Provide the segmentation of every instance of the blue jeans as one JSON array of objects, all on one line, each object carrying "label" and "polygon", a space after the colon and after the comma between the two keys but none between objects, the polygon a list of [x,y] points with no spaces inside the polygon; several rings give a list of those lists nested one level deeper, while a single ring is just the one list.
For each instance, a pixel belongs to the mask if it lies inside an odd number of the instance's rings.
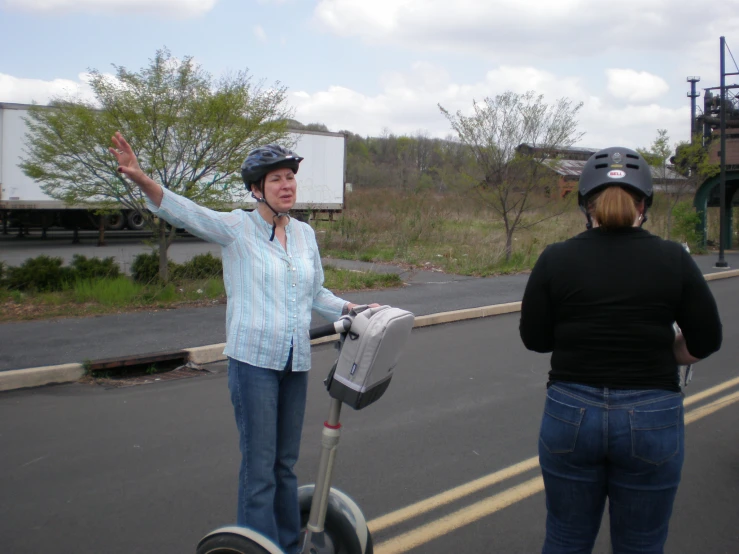
[{"label": "blue jeans", "polygon": [[684,419],[682,393],[658,390],[619,390],[556,382],[548,390],[539,438],[539,458],[545,486],[547,514],[544,554],[591,553],[598,533],[607,496],[609,503],[611,542],[614,554],[637,553],[662,553],[668,532],[668,526],[684,460]]},{"label": "blue jeans", "polygon": [[253,528],[278,544],[289,554],[298,553],[300,533],[300,518],[297,494],[297,478],[293,470],[298,458],[306,400],[308,372],[292,372],[292,353],[285,369],[280,371],[257,367],[229,358],[228,375],[229,388],[239,434],[242,459],[239,476],[237,525]]}]

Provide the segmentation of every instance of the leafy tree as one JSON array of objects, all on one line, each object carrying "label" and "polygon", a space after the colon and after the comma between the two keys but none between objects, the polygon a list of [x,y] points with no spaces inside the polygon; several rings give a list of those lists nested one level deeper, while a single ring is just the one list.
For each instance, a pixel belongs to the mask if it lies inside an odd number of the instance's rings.
[{"label": "leafy tree", "polygon": [[[454,115],[439,105],[442,114],[448,119],[460,142],[469,147],[475,162],[475,174],[470,176],[474,183],[473,188],[482,200],[500,214],[505,226],[506,236],[506,260],[510,259],[514,232],[518,229],[532,227],[541,221],[524,222],[524,213],[538,209],[536,192],[545,190],[556,182],[553,173],[543,162],[556,156],[556,150],[570,146],[583,136],[578,130],[577,115],[582,106],[563,97],[552,104],[544,103],[543,96],[531,91],[521,94],[508,91],[493,98],[487,97],[481,102],[473,101],[473,114],[468,116],[459,111]],[[522,144],[529,144],[528,154],[518,148]]]},{"label": "leafy tree", "polygon": [[248,151],[259,145],[285,140],[290,112],[285,106],[286,88],[277,83],[269,87],[254,82],[246,70],[216,80],[189,57],[178,60],[166,48],[158,51],[148,65],[135,73],[116,65],[114,79],[92,69],[90,84],[97,102],[89,103],[76,99],[55,98],[49,107],[33,106],[27,118],[29,147],[20,166],[28,176],[40,182],[46,193],[69,204],[89,204],[108,210],[121,206],[139,212],[159,239],[159,276],[166,281],[168,277],[167,250],[176,232],[145,209],[141,192],[116,171],[116,161],[107,150],[113,133],[120,130],[132,146],[144,171],[166,188],[200,203],[217,208],[242,199],[245,192],[239,173],[240,166]]},{"label": "leafy tree", "polygon": [[672,148],[670,145],[670,140],[666,129],[657,129],[657,135],[649,149],[636,149],[644,158],[648,164],[660,170],[659,174],[662,179],[666,178],[667,163],[672,152]]}]

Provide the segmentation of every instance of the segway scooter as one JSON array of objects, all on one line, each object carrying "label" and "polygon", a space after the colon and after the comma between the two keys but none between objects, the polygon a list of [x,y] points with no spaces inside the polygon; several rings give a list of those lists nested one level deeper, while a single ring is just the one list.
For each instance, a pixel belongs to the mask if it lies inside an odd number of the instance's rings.
[{"label": "segway scooter", "polygon": [[[301,554],[373,554],[372,540],[365,518],[357,504],[345,493],[330,487],[341,430],[340,415],[342,404],[347,404],[358,411],[379,399],[387,389],[402,350],[413,326],[414,316],[409,312],[388,306],[373,308],[359,306],[336,322],[309,330],[311,339],[338,334],[339,357],[324,382],[331,398],[328,417],[322,431],[322,448],[316,483],[300,487],[298,493],[302,527]],[[253,530],[244,527],[231,526],[217,529],[204,537],[198,544],[196,554],[285,554],[279,545]]]}]

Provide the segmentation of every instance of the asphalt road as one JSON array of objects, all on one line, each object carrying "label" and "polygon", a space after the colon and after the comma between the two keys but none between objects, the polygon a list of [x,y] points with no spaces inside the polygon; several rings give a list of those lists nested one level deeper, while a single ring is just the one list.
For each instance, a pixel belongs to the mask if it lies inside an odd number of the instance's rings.
[{"label": "asphalt road", "polygon": [[[532,553],[540,550],[544,534],[545,507],[535,460],[538,425],[544,397],[548,357],[527,352],[518,340],[518,314],[508,315],[415,330],[388,393],[377,403],[358,413],[346,408],[342,418],[344,429],[334,484],[358,500],[370,522],[378,554],[409,552],[429,554]],[[213,375],[110,390],[91,385],[73,384],[0,394],[0,552],[19,554],[35,552],[110,554],[193,552],[197,540],[210,529],[233,522],[239,457],[237,439],[222,364],[214,364]],[[739,370],[739,279],[726,279],[711,284],[721,309],[725,335],[723,350],[697,366],[693,382],[688,389],[687,456],[666,553],[736,553],[739,542],[739,427]],[[328,404],[321,382],[336,352],[327,345],[315,348],[299,473],[300,483],[312,482],[319,451],[320,432]],[[454,495],[448,491],[508,468],[509,478]],[[387,514],[433,497],[436,509],[413,508],[410,520]],[[733,383],[696,402],[696,395],[733,379]],[[608,552],[605,527],[595,551]]]}]

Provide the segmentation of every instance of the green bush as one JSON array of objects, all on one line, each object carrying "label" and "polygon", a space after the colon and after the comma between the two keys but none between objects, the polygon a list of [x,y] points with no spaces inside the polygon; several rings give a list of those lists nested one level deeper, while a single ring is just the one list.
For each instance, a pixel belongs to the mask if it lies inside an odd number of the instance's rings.
[{"label": "green bush", "polygon": [[696,212],[691,201],[683,201],[676,204],[672,212],[674,221],[673,222],[672,234],[675,240],[680,242],[687,243],[693,252],[697,252],[703,246],[699,244],[699,234],[697,230],[697,226],[700,222],[700,217]]},{"label": "green bush", "polygon": [[[149,253],[144,253],[140,254],[135,257],[131,266],[131,271],[133,279],[138,282],[146,284],[159,282],[159,253],[157,249]],[[168,260],[169,276],[174,276],[178,271],[180,266],[174,262]]]},{"label": "green bush", "polygon": [[62,267],[63,262],[62,258],[42,255],[35,258],[28,259],[19,267],[8,267],[7,272],[6,286],[10,289],[21,290],[31,290],[41,292],[46,292],[62,290],[75,278],[72,269],[67,267]]},{"label": "green bush", "polygon": [[103,259],[97,258],[87,258],[83,255],[75,254],[71,266],[75,273],[75,278],[79,280],[89,280],[105,278],[117,278],[120,274],[120,269],[113,257],[108,257]]},{"label": "green bush", "polygon": [[191,260],[178,266],[175,272],[174,277],[178,279],[193,280],[202,279],[206,279],[223,275],[223,269],[221,259],[213,256],[209,251],[208,253],[194,256]]}]

